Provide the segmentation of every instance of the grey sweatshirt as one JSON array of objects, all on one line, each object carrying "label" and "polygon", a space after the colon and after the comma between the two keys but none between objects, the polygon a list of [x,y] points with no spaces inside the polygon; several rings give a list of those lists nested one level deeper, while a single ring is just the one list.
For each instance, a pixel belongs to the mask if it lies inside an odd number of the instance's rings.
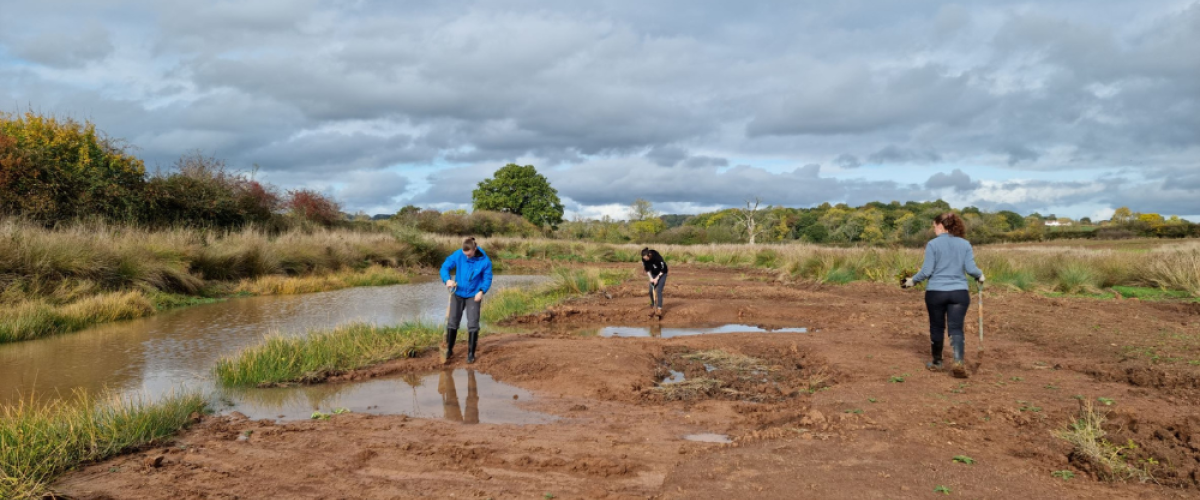
[{"label": "grey sweatshirt", "polygon": [[945,291],[970,290],[964,274],[968,274],[977,279],[982,276],[982,272],[976,265],[971,245],[967,240],[945,233],[933,239],[926,245],[924,262],[920,271],[912,278],[915,283],[929,281],[926,290],[931,291]]}]

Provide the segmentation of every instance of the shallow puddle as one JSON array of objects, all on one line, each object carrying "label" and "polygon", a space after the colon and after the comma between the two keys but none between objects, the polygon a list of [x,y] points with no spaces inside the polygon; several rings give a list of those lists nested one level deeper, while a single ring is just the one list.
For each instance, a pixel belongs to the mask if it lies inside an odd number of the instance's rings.
[{"label": "shallow puddle", "polygon": [[385,415],[406,415],[416,418],[442,419],[469,424],[483,423],[498,424],[539,424],[554,421],[557,417],[520,408],[517,402],[534,400],[533,394],[523,389],[496,381],[489,375],[468,369],[456,369],[429,373],[377,379],[350,384],[331,384],[290,388],[250,389],[223,392],[221,413],[238,411],[253,419],[275,419],[280,421],[310,419],[315,411],[328,415],[343,408],[351,412]]},{"label": "shallow puddle", "polygon": [[684,435],[683,439],[696,442],[713,443],[727,444],[733,442],[727,435],[711,433],[702,433],[698,434]]},{"label": "shallow puddle", "polygon": [[732,333],[808,333],[808,328],[782,328],[772,329],[749,325],[739,324],[728,324],[709,328],[664,328],[656,325],[648,327],[629,327],[613,326],[601,328],[598,333],[603,337],[644,337],[667,338],[696,335]]},{"label": "shallow puddle", "polygon": [[670,370],[668,375],[661,383],[662,385],[678,383],[685,381],[686,377],[684,373],[679,371]]}]

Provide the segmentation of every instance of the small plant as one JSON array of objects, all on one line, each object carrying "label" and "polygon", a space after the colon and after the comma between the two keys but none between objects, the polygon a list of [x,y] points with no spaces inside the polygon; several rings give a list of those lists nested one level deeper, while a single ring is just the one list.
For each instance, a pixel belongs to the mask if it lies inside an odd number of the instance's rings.
[{"label": "small plant", "polygon": [[906,380],[904,375],[894,375],[889,378],[889,382],[892,383],[902,383]]},{"label": "small plant", "polygon": [[861,409],[849,409],[844,411],[844,413],[851,414],[861,414],[865,412]]},{"label": "small plant", "polygon": [[868,398],[868,401],[871,403],[876,403],[877,401],[877,399],[873,397],[872,398]]},{"label": "small plant", "polygon": [[948,487],[944,485],[940,485],[934,488],[934,493],[941,493],[945,495],[949,495],[950,494],[952,490]]},{"label": "small plant", "polygon": [[329,420],[331,415],[323,413],[319,411],[314,411],[311,415],[310,419],[317,420]]},{"label": "small plant", "polygon": [[1115,480],[1137,479],[1142,482],[1153,480],[1148,470],[1149,463],[1140,468],[1128,464],[1128,454],[1137,449],[1137,444],[1130,440],[1124,445],[1114,444],[1105,438],[1107,433],[1103,428],[1106,415],[1089,401],[1082,404],[1078,418],[1069,424],[1066,429],[1056,431],[1053,435],[1074,445],[1074,454],[1092,463],[1103,477]]},{"label": "small plant", "polygon": [[1014,382],[1018,382],[1023,381],[1023,378],[1018,376],[1012,376],[1010,380]]},{"label": "small plant", "polygon": [[549,500],[556,498],[557,497],[553,494],[548,492],[543,495],[543,497],[544,499]]},{"label": "small plant", "polygon": [[352,411],[347,408],[341,407],[343,408],[338,408],[334,410],[333,409],[333,414],[338,415],[342,414],[351,413],[351,412]]},{"label": "small plant", "polygon": [[1032,405],[1032,404],[1027,402],[1019,401],[1023,405],[1018,409],[1022,412],[1033,412],[1037,413],[1042,411],[1042,407]]},{"label": "small plant", "polygon": [[1098,401],[1106,406],[1110,406],[1114,404],[1116,402],[1113,399],[1104,397],[1100,397],[1096,399],[1098,400]]},{"label": "small plant", "polygon": [[242,432],[242,435],[248,438],[253,435],[254,431],[249,429]]},{"label": "small plant", "polygon": [[975,460],[968,456],[964,455],[958,455],[953,457],[953,462],[958,463],[969,465],[973,465],[975,462]]},{"label": "small plant", "polygon": [[1047,384],[1043,387],[1046,389],[1053,390],[1057,390],[1058,388],[1059,387],[1052,385],[1054,384]]},{"label": "small plant", "polygon": [[1059,478],[1065,481],[1075,478],[1075,472],[1068,470],[1058,470],[1051,473],[1052,477]]}]

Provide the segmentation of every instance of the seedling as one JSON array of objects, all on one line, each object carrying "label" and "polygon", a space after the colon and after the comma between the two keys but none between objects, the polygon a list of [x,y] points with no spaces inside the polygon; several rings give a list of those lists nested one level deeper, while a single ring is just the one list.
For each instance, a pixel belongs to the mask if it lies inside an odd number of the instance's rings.
[{"label": "seedling", "polygon": [[905,380],[905,376],[901,375],[894,375],[889,378],[889,382],[892,383],[903,383]]},{"label": "seedling", "polygon": [[246,430],[244,431],[243,431],[242,435],[248,438],[252,435],[254,431],[252,430]]},{"label": "seedling", "polygon": [[934,493],[941,493],[945,495],[949,495],[950,494],[952,490],[948,487],[944,485],[940,485],[934,488]]},{"label": "seedling", "polygon": [[1016,382],[1023,381],[1023,378],[1018,376],[1015,376],[1010,378],[1010,380]]},{"label": "seedling", "polygon": [[1053,390],[1057,390],[1058,388],[1059,387],[1052,385],[1054,384],[1047,384],[1043,387],[1046,389]]},{"label": "seedling", "polygon": [[862,409],[849,409],[844,411],[844,413],[851,414],[860,414],[864,413]]},{"label": "seedling", "polygon": [[319,411],[314,411],[310,418],[316,420],[329,420],[331,415],[323,413]]},{"label": "seedling", "polygon": [[1018,409],[1022,412],[1041,412],[1042,408],[1038,406],[1035,406],[1028,402],[1022,401],[1017,402],[1023,405]]},{"label": "seedling", "polygon": [[1104,397],[1100,397],[1096,399],[1101,403],[1107,406],[1111,406],[1116,402],[1113,399]]},{"label": "seedling", "polygon": [[349,413],[352,411],[347,408],[342,407],[344,408],[338,408],[334,410],[333,409],[333,414],[337,415]]},{"label": "seedling", "polygon": [[1059,478],[1065,481],[1075,478],[1075,472],[1068,470],[1058,470],[1051,473],[1052,477]]},{"label": "seedling", "polygon": [[871,403],[876,403],[877,401],[877,399],[872,397],[873,398],[868,398],[868,401]]},{"label": "seedling", "polygon": [[953,457],[953,462],[960,463],[968,465],[973,465],[975,462],[975,460],[968,456],[964,455],[958,455]]},{"label": "seedling", "polygon": [[548,492],[543,495],[543,497],[544,499],[549,500],[556,498],[557,497],[553,494]]}]

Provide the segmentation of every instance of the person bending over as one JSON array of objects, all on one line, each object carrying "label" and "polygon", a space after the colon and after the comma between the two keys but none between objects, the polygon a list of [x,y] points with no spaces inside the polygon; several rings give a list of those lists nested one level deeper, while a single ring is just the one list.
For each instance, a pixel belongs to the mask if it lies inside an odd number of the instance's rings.
[{"label": "person bending over", "polygon": [[981,284],[986,278],[976,265],[971,244],[965,239],[965,224],[959,216],[953,213],[944,213],[934,218],[933,227],[936,237],[926,245],[923,266],[916,275],[906,280],[905,287],[928,280],[925,296],[925,300],[929,316],[932,360],[926,365],[929,369],[937,371],[943,369],[942,352],[948,323],[953,353],[953,375],[965,379],[967,375],[964,363],[964,322],[970,303],[969,287],[964,273],[972,276]]},{"label": "person bending over", "polygon": [[[481,303],[485,294],[491,287],[493,275],[491,261],[482,248],[478,247],[474,238],[469,237],[464,240],[461,250],[457,250],[446,259],[440,270],[440,277],[452,292],[448,310],[447,327],[442,355],[443,364],[448,363],[453,354],[453,349],[464,311],[466,313],[468,328],[468,348],[467,363],[474,363],[476,358],[476,349],[478,340]],[[450,274],[452,269],[455,273],[452,279]]]},{"label": "person bending over", "polygon": [[663,305],[663,292],[665,285],[668,271],[668,267],[665,261],[657,251],[646,247],[641,252],[643,267],[649,279],[649,286],[651,306],[653,310],[651,315],[660,318],[662,317]]}]

